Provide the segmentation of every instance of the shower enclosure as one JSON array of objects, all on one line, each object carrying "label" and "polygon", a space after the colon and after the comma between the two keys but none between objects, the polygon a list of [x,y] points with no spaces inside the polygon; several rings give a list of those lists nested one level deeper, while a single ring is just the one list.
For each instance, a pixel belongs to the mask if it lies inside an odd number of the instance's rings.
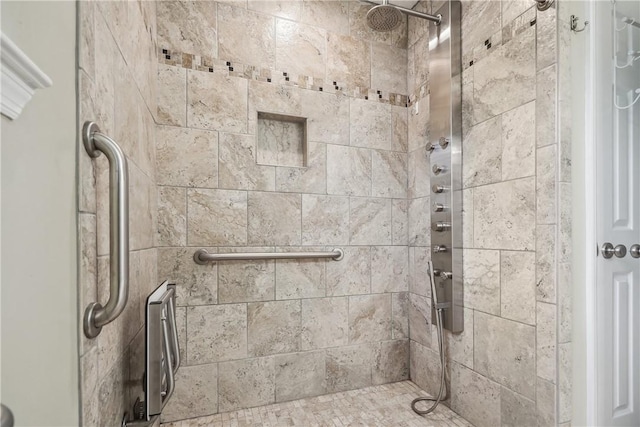
[{"label": "shower enclosure", "polygon": [[[436,396],[440,385],[439,352],[431,299],[436,296],[443,312],[448,406],[476,425],[525,424],[549,425],[569,420],[556,402],[567,402],[558,362],[566,347],[566,311],[561,311],[567,262],[558,258],[565,213],[556,202],[564,188],[558,160],[564,155],[555,135],[556,9],[538,10],[535,2],[463,2],[459,27],[436,26],[416,14],[434,16],[460,4],[417,2],[411,12],[396,16],[400,24],[389,32],[378,32],[366,25],[370,3],[351,1],[305,1],[175,2],[79,2],[79,120],[95,120],[124,147],[130,178],[130,295],[126,310],[94,339],[80,338],[83,425],[116,424],[142,393],[145,297],[164,279],[175,283],[181,368],[177,373],[173,397],[162,413],[167,422],[406,380]],[[91,160],[79,150],[80,307],[108,299],[107,165],[104,159]],[[438,270],[437,295],[433,295],[427,277]],[[439,49],[447,50],[462,70],[446,70],[451,59]],[[461,116],[450,112],[461,96]],[[296,259],[283,259],[284,252],[296,254]],[[298,259],[306,252],[314,259]]]}]

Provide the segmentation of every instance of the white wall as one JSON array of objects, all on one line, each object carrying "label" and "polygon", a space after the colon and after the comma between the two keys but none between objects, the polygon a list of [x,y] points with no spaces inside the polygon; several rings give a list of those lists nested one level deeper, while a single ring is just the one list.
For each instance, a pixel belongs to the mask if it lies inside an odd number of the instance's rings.
[{"label": "white wall", "polygon": [[21,47],[53,80],[52,88],[39,90],[18,119],[11,121],[2,116],[1,147],[2,246],[1,253],[2,402],[13,410],[17,425],[75,426],[79,424],[78,391],[76,228],[76,91],[75,87],[76,35],[76,5],[73,1],[51,2],[1,1],[2,31]]}]

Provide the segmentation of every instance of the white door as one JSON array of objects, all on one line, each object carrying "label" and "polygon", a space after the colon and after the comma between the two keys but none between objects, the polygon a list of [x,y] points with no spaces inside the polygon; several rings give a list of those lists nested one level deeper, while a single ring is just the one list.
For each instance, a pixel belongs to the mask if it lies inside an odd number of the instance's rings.
[{"label": "white door", "polygon": [[[600,252],[597,258],[597,299],[596,303],[597,345],[596,367],[597,375],[597,424],[604,426],[640,426],[640,258],[633,258],[629,252],[633,245],[640,244],[640,4],[637,0],[624,1],[597,1],[591,31],[594,31],[596,67],[595,73],[596,89],[594,103],[596,108],[597,180],[597,240]],[[605,242],[625,249],[607,259],[602,249]]]}]

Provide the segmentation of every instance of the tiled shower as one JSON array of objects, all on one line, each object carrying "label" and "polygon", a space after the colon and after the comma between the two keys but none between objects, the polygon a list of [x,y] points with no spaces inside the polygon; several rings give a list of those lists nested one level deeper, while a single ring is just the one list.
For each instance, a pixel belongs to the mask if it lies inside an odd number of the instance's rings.
[{"label": "tiled shower", "polygon": [[[145,297],[164,279],[176,283],[182,366],[178,372],[175,394],[162,415],[167,422],[410,379],[425,391],[436,395],[439,384],[438,345],[431,317],[427,261],[430,256],[430,165],[425,150],[429,133],[429,23],[410,16],[399,29],[383,34],[367,28],[365,16],[370,4],[354,1],[240,1],[80,2],[79,75],[80,121],[93,120],[122,145],[129,161],[131,213],[131,284],[128,309],[93,341],[81,336],[82,419],[84,425],[116,425],[141,394]],[[556,28],[556,7],[539,13],[533,1],[462,1],[464,332],[445,336],[450,399],[445,403],[476,426],[568,424],[571,416],[570,315],[570,160],[567,139],[558,138],[559,115],[556,110],[557,56],[563,45]],[[107,165],[104,159],[91,160],[79,147],[80,306],[107,299],[109,273]],[[212,253],[345,250],[343,260],[237,261],[197,265],[192,254],[201,247]],[[444,2],[418,2],[413,9],[430,13]]]}]

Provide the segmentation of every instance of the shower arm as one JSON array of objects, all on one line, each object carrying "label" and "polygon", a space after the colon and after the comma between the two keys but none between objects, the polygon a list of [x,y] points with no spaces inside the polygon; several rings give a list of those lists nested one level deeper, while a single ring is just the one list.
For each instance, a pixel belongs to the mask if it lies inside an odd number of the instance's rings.
[{"label": "shower arm", "polygon": [[[428,20],[435,23],[436,25],[440,25],[442,19],[441,15],[433,15],[421,12],[416,11],[392,4],[387,4],[392,6],[401,12],[407,15],[424,19]],[[359,0],[363,3],[374,5],[379,5],[381,4],[372,1],[366,0]]]}]

